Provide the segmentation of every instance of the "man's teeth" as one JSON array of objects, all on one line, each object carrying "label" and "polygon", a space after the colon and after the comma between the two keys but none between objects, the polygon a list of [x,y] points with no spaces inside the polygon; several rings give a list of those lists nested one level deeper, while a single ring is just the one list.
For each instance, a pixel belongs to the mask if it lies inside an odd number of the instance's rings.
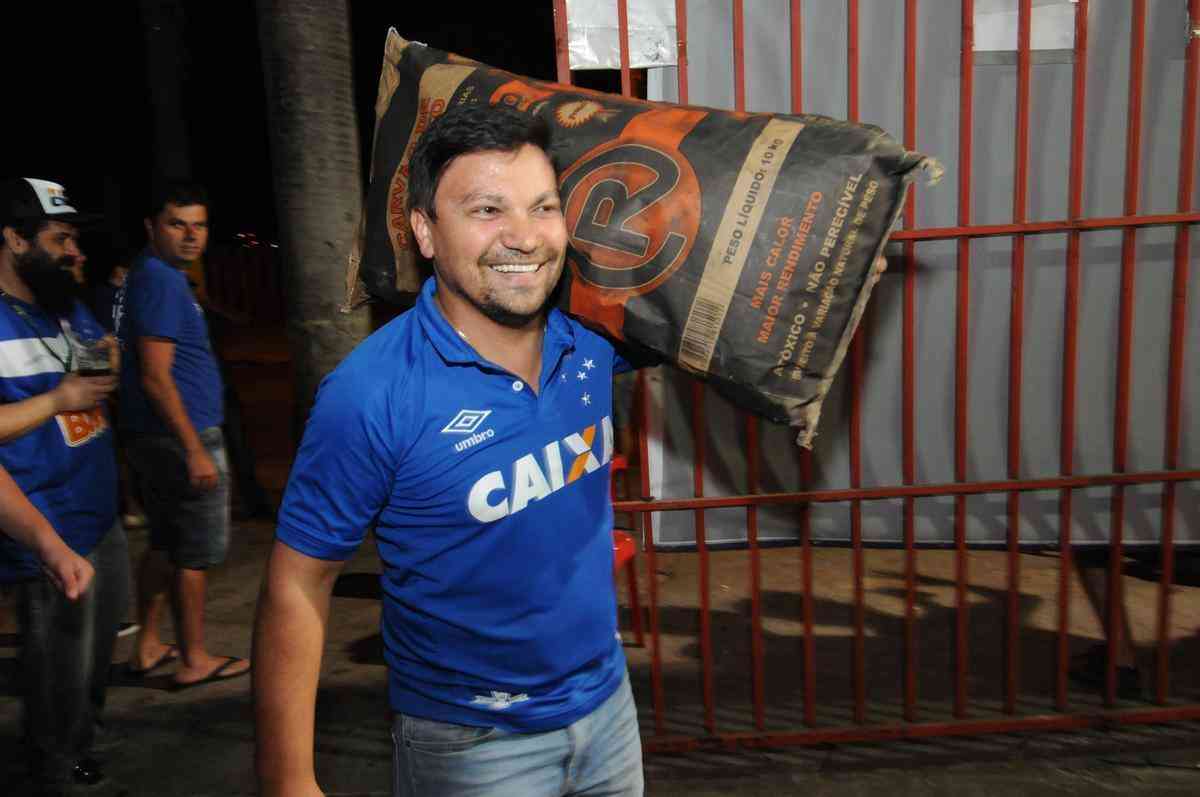
[{"label": "man's teeth", "polygon": [[536,271],[539,267],[539,264],[497,264],[489,266],[492,269],[504,273],[528,273]]}]

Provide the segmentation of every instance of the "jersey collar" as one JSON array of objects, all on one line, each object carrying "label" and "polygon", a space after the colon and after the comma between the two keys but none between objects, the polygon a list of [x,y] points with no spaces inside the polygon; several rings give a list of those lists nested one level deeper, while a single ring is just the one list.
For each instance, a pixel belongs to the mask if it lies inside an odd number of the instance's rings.
[{"label": "jersey collar", "polygon": [[[416,305],[417,317],[427,338],[442,359],[448,363],[471,364],[482,367],[496,368],[495,364],[482,358],[445,318],[435,301],[436,278],[430,277],[423,283]],[[575,348],[575,332],[570,322],[556,307],[548,311],[546,331],[543,347],[543,374],[554,368],[562,355]]]}]

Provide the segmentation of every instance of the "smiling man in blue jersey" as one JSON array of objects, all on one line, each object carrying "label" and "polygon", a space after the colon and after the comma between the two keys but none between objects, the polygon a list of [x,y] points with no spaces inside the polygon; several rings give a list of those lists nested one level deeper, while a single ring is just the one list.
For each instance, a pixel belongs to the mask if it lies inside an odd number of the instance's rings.
[{"label": "smiling man in blue jersey", "polygon": [[616,625],[608,465],[612,456],[611,375],[627,367],[608,342],[547,305],[563,268],[568,239],[544,122],[507,108],[464,106],[449,110],[430,125],[411,155],[409,180],[410,221],[420,251],[434,263],[435,276],[424,285],[415,307],[363,342],[322,384],[289,481],[259,603],[254,652],[258,772],[263,795],[320,795],[313,767],[314,703],[332,585],[342,565],[372,527],[384,567],[382,624],[394,721],[393,795],[641,795],[641,750],[635,711]]},{"label": "smiling man in blue jersey", "polygon": [[[117,519],[116,468],[111,431],[103,402],[116,386],[115,375],[81,375],[79,341],[102,339],[104,332],[79,299],[76,272],[85,260],[78,246],[78,225],[89,219],[73,207],[61,185],[43,179],[0,180],[0,542],[0,583],[15,591],[21,634],[21,672],[25,741],[38,794],[64,794],[77,784],[94,784],[104,778],[101,765],[89,756],[105,695],[118,621],[124,616],[128,577],[128,556],[124,532]],[[110,346],[110,367],[116,365],[115,346]]]}]

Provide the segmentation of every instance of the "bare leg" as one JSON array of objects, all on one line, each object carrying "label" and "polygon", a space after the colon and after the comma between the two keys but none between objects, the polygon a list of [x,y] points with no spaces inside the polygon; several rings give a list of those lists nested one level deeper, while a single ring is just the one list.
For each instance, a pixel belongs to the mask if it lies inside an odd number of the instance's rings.
[{"label": "bare leg", "polygon": [[[1076,569],[1082,584],[1092,606],[1105,630],[1106,638],[1109,633],[1108,597],[1109,593],[1109,571],[1107,567],[1090,567],[1078,566]],[[1131,624],[1126,606],[1122,603],[1119,610],[1121,626],[1121,632],[1117,650],[1117,665],[1123,667],[1136,667],[1136,662],[1134,650],[1131,642],[1132,636]]]},{"label": "bare leg", "polygon": [[162,551],[147,550],[138,567],[137,586],[137,610],[140,629],[130,660],[130,667],[140,670],[147,668],[159,660],[170,648],[162,640],[159,631],[170,582],[170,567]]},{"label": "bare leg", "polygon": [[[205,607],[207,580],[206,571],[180,568],[176,570],[174,598],[173,602],[182,656],[181,664],[175,676],[175,682],[184,683],[203,679],[229,657],[212,656],[205,648]],[[249,661],[226,669],[225,674],[231,675],[249,669]]]}]

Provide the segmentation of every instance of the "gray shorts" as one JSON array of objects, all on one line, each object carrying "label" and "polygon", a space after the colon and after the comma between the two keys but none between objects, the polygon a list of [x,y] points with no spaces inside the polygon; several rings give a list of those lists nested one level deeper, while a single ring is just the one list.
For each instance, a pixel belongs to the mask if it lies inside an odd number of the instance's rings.
[{"label": "gray shorts", "polygon": [[131,435],[125,443],[128,460],[137,477],[143,504],[150,526],[151,549],[165,551],[174,565],[179,568],[201,570],[224,562],[228,550],[230,533],[230,492],[228,463],[220,427],[211,427],[201,431],[199,437],[218,469],[218,484],[213,490],[199,491],[190,484],[184,449],[175,436]]}]

